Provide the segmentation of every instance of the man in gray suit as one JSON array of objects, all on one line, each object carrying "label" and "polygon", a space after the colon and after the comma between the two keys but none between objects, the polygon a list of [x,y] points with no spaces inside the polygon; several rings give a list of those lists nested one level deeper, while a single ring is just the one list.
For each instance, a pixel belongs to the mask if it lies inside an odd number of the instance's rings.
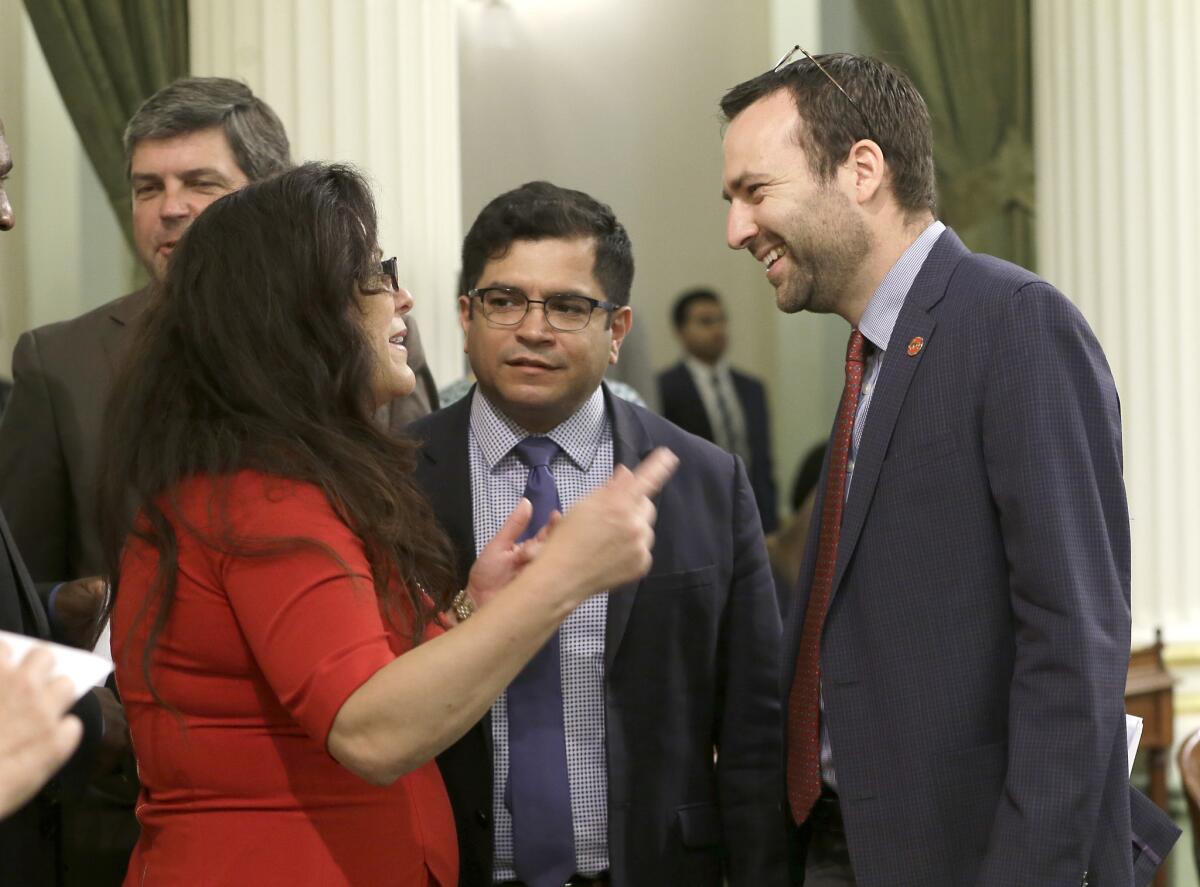
[{"label": "man in gray suit", "polygon": [[[0,506],[51,618],[52,627],[79,610],[80,591],[104,589],[97,577],[105,571],[95,499],[96,471],[103,420],[115,371],[127,351],[174,248],[192,221],[213,201],[245,185],[287,169],[291,164],[287,134],[275,113],[244,84],[224,78],[188,78],[174,82],[148,99],[130,120],[125,135],[136,251],[153,283],[69,321],[38,328],[22,335],[13,354],[14,387],[0,427]],[[137,833],[132,811],[137,786],[129,761],[124,776],[113,775],[94,787],[81,806],[65,806],[63,836],[67,884],[119,885]],[[437,394],[410,318],[408,339],[409,361],[422,383],[411,397],[382,409],[379,420],[395,430],[431,409]]]},{"label": "man in gray suit", "polygon": [[780,310],[837,313],[851,325],[845,389],[823,471],[796,604],[785,631],[788,807],[794,841],[794,879],[807,885],[1126,885],[1146,883],[1178,834],[1163,813],[1128,788],[1123,696],[1130,640],[1130,552],[1117,393],[1101,348],[1079,311],[1054,288],[1024,269],[970,251],[937,219],[930,121],[924,101],[905,75],[874,59],[839,54],[797,60],[735,87],[725,95],[724,177],[728,243],[761,261]]}]

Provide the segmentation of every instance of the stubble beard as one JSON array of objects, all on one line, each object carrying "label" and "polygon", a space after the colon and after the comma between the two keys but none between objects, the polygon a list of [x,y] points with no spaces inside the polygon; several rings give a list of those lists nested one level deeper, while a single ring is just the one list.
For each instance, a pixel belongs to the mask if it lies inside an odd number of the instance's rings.
[{"label": "stubble beard", "polygon": [[813,195],[795,215],[787,235],[783,237],[793,268],[791,276],[782,281],[777,291],[777,305],[783,313],[796,313],[806,310],[813,313],[835,313],[847,297],[852,283],[870,252],[871,234],[846,197],[831,186]]}]

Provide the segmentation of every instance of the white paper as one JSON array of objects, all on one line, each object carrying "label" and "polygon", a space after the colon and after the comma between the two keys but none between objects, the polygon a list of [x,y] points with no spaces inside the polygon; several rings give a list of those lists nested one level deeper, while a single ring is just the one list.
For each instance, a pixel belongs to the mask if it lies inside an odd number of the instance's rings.
[{"label": "white paper", "polygon": [[1132,772],[1134,759],[1139,746],[1143,728],[1143,721],[1141,718],[1126,714],[1128,764],[1130,775]]},{"label": "white paper", "polygon": [[105,624],[100,636],[92,652],[110,663],[112,662],[111,641],[111,620],[107,620]]},{"label": "white paper", "polygon": [[36,646],[48,650],[54,658],[54,672],[56,676],[68,676],[74,685],[76,699],[80,698],[93,687],[102,685],[113,667],[111,661],[89,652],[0,630],[0,641],[8,648],[10,664],[20,662],[29,650]]}]

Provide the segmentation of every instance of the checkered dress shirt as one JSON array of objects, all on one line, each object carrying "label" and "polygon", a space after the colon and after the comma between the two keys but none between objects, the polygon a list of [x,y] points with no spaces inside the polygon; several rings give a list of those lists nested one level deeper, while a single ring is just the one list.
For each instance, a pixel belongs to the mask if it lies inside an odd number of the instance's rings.
[{"label": "checkered dress shirt", "polygon": [[[609,869],[607,841],[607,773],[605,743],[604,663],[607,593],[591,597],[568,617],[561,629],[561,664],[567,757],[577,868],[581,874],[594,874]],[[529,433],[501,413],[476,389],[472,402],[468,442],[476,553],[494,536],[523,495],[529,472],[513,447]],[[609,480],[613,469],[613,438],[600,387],[576,413],[547,434],[562,448],[550,466],[564,511]],[[507,697],[503,693],[492,707],[494,876],[495,881],[515,880],[511,815],[504,802],[509,771]]]}]

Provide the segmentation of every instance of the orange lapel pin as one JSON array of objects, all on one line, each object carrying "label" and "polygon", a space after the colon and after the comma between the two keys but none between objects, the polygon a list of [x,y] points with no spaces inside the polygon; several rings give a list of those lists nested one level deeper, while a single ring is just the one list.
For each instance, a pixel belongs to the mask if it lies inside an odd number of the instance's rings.
[{"label": "orange lapel pin", "polygon": [[925,340],[919,336],[914,338],[908,343],[907,350],[907,354],[910,356],[915,356],[921,352],[925,345]]}]

